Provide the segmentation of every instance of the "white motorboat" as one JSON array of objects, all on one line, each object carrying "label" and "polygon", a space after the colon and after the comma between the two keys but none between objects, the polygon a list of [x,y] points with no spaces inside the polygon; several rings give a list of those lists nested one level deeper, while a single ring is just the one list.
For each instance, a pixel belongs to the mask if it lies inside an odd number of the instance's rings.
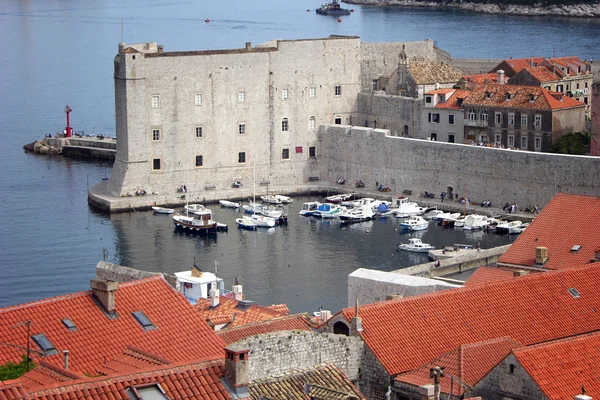
[{"label": "white motorboat", "polygon": [[240,208],[241,204],[239,203],[226,200],[219,200],[219,202],[222,207],[231,208]]},{"label": "white motorboat", "polygon": [[257,224],[250,216],[243,215],[242,217],[235,220],[238,227],[238,228],[250,230],[256,230],[258,225]]},{"label": "white motorboat", "polygon": [[334,218],[340,214],[344,209],[340,206],[335,204],[327,203],[323,203],[313,212],[313,216],[320,218],[329,219]]},{"label": "white motorboat", "polygon": [[152,209],[155,213],[160,214],[172,214],[174,213],[174,209],[161,207],[155,206],[153,206]]},{"label": "white motorboat", "polygon": [[462,216],[461,215],[460,213],[451,213],[448,216],[442,219],[441,220],[441,225],[449,227],[450,226],[455,226],[455,221]]},{"label": "white motorboat", "polygon": [[361,207],[341,212],[338,216],[342,222],[358,222],[371,220],[375,217],[372,209],[370,205],[366,204]]},{"label": "white motorboat", "polygon": [[299,215],[306,216],[312,216],[314,212],[322,203],[315,201],[313,202],[309,202],[303,203],[302,209],[299,211]]},{"label": "white motorboat", "polygon": [[511,228],[517,228],[521,226],[522,225],[522,221],[515,220],[517,221],[513,221],[501,223],[496,226],[496,232],[499,233],[509,233]]},{"label": "white motorboat", "polygon": [[275,204],[277,205],[282,204],[282,202],[277,196],[273,195],[262,195],[264,196],[260,196],[261,200],[265,203],[271,204]]},{"label": "white motorboat", "polygon": [[224,223],[216,222],[217,231],[221,231],[226,232],[228,231],[228,225]]},{"label": "white motorboat", "polygon": [[289,204],[293,202],[293,200],[291,197],[280,195],[275,195],[275,197],[281,201],[281,203]]},{"label": "white motorboat", "polygon": [[181,228],[196,233],[217,233],[217,223],[212,220],[212,214],[211,210],[205,208],[203,211],[197,211],[190,215],[187,211],[187,215],[179,214],[175,214],[172,218],[176,228]]},{"label": "white motorboat", "polygon": [[408,230],[412,231],[423,230],[427,229],[429,223],[423,218],[419,216],[411,216],[406,220],[400,223],[400,228],[403,230]]},{"label": "white motorboat", "polygon": [[253,214],[250,218],[259,227],[273,228],[276,224],[276,220],[277,219],[266,216],[257,214]]},{"label": "white motorboat", "polygon": [[283,214],[284,211],[271,206],[266,206],[262,205],[256,209],[256,213],[257,213],[264,216],[276,219],[280,218]]},{"label": "white motorboat", "polygon": [[441,210],[435,209],[430,209],[421,216],[426,219],[437,219],[437,216],[445,213]]},{"label": "white motorboat", "polygon": [[509,228],[509,234],[520,234],[531,224],[527,223],[524,223],[517,227],[513,227]]},{"label": "white motorboat", "polygon": [[263,206],[264,205],[253,202],[251,202],[247,205],[243,205],[242,208],[246,214],[252,214],[258,212],[259,212],[260,208],[261,210]]},{"label": "white motorboat", "polygon": [[372,205],[372,203],[376,201],[372,198],[363,198],[359,199],[350,201],[344,201],[340,204],[346,207],[354,208],[358,208],[363,206],[364,205]]},{"label": "white motorboat", "polygon": [[454,227],[460,227],[460,228],[464,227],[465,221],[466,216],[462,216],[454,220]]},{"label": "white motorboat", "polygon": [[191,205],[186,205],[185,204],[184,209],[190,213],[199,212],[203,212],[207,210],[208,210],[204,205],[200,204],[189,204]]},{"label": "white motorboat", "polygon": [[490,218],[484,215],[473,214],[465,217],[464,225],[462,228],[465,230],[472,230],[474,231],[483,229],[484,227],[488,225],[488,219]]},{"label": "white motorboat", "polygon": [[422,243],[421,239],[417,238],[411,238],[408,243],[401,243],[397,245],[399,249],[412,252],[426,253],[436,248],[430,244]]},{"label": "white motorboat", "polygon": [[325,197],[325,201],[326,199],[328,203],[334,204],[338,204],[344,201],[346,201],[350,199],[357,194],[353,193],[349,193],[351,194],[341,194]]},{"label": "white motorboat", "polygon": [[410,202],[408,198],[404,196],[399,196],[392,199],[391,208],[396,210],[396,216],[404,214],[411,216],[420,215],[424,214],[428,209],[424,207],[420,207],[416,202]]}]

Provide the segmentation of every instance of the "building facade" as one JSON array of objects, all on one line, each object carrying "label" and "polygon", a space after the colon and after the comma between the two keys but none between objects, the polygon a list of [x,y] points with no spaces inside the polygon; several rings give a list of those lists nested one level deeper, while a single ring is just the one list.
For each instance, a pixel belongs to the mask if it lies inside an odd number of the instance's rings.
[{"label": "building facade", "polygon": [[469,95],[469,91],[465,90],[449,89],[439,89],[425,93],[424,100],[423,125],[429,135],[429,139],[436,141],[442,141],[452,143],[464,143],[464,114],[462,110],[462,104],[465,98]]}]

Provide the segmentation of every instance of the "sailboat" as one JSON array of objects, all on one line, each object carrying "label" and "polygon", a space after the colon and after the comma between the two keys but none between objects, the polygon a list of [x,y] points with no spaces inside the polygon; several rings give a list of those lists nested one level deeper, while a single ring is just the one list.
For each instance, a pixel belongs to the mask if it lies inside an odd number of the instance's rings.
[{"label": "sailboat", "polygon": [[[242,217],[235,220],[239,228],[243,229],[252,230],[257,230],[258,224],[254,219],[255,215],[255,183],[256,179],[255,160],[254,162],[254,178],[253,195],[253,199],[252,216],[242,215]],[[244,205],[244,209],[246,208]]]},{"label": "sailboat", "polygon": [[[212,220],[212,212],[211,210],[200,205],[201,207],[197,207],[197,211],[192,211],[192,215],[190,217],[190,207],[188,201],[188,196],[186,195],[185,215],[177,213],[172,218],[176,228],[184,229],[193,233],[198,233],[205,234],[217,232],[217,223]],[[187,175],[188,171],[186,161],[186,188],[187,186]]]}]

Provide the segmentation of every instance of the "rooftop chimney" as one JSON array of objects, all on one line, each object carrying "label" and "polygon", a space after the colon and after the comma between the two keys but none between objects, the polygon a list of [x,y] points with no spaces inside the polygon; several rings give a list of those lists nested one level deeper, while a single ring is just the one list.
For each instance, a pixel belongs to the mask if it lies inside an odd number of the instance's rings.
[{"label": "rooftop chimney", "polygon": [[213,287],[209,290],[210,306],[212,308],[218,307],[220,299],[220,295],[219,290]]},{"label": "rooftop chimney", "polygon": [[355,304],[355,314],[351,322],[352,328],[356,334],[357,333],[363,331],[362,324],[362,319],[359,315],[358,304],[358,297],[356,297]]},{"label": "rooftop chimney", "polygon": [[426,385],[420,386],[418,390],[419,394],[420,400],[433,400],[434,398],[434,385],[430,384]]},{"label": "rooftop chimney", "polygon": [[252,43],[250,42],[246,42],[245,45],[245,49],[248,51],[252,50]]},{"label": "rooftop chimney", "polygon": [[536,264],[542,265],[547,261],[548,257],[548,249],[545,247],[537,247],[536,250]]},{"label": "rooftop chimney", "polygon": [[320,313],[320,318],[321,322],[325,322],[329,320],[331,317],[331,311],[327,310],[321,310]]},{"label": "rooftop chimney", "polygon": [[246,300],[243,300],[239,301],[236,307],[237,308],[243,311],[247,310],[253,306],[255,304],[254,301]]},{"label": "rooftop chimney", "polygon": [[232,290],[234,297],[235,300],[240,301],[244,299],[242,285],[239,284],[237,278],[235,280],[234,286],[233,284]]},{"label": "rooftop chimney", "polygon": [[403,297],[399,294],[387,294],[386,297],[385,301],[394,300],[398,300],[402,298]]},{"label": "rooftop chimney", "polygon": [[158,44],[157,49],[158,54],[163,54],[164,50],[164,45],[159,45]]},{"label": "rooftop chimney", "polygon": [[250,349],[243,347],[232,345],[225,348],[226,355],[225,364],[225,375],[228,384],[239,398],[243,398],[250,397],[248,393],[249,375],[249,362],[248,358]]},{"label": "rooftop chimney", "polygon": [[116,308],[115,300],[115,296],[118,286],[117,282],[104,280],[98,280],[94,279],[90,281],[91,288],[93,291],[93,295],[96,299],[102,306],[107,313],[113,313]]},{"label": "rooftop chimney", "polygon": [[524,270],[517,270],[513,271],[513,277],[519,277],[524,276],[528,274],[528,272]]},{"label": "rooftop chimney", "polygon": [[505,84],[505,71],[500,69],[500,70],[497,71],[497,83],[500,84]]},{"label": "rooftop chimney", "polygon": [[64,369],[67,370],[68,370],[69,366],[68,361],[69,361],[68,357],[69,353],[69,350],[63,350],[64,365]]}]

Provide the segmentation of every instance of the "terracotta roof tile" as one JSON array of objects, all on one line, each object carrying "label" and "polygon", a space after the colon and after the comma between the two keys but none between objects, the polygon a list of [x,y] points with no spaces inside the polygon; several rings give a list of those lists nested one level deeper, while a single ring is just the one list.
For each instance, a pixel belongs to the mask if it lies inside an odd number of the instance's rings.
[{"label": "terracotta roof tile", "polygon": [[[476,85],[471,87],[472,91],[464,101],[463,107],[474,106],[487,106],[523,109],[552,110],[577,107],[585,107],[585,104],[574,99],[568,96],[561,96],[562,101],[552,96],[551,92],[541,87],[535,86],[488,84]],[[511,93],[511,98],[507,99],[506,93]],[[533,101],[530,100],[533,95]]]},{"label": "terracotta roof tile", "polygon": [[[596,290],[600,282],[600,263],[562,270],[525,276],[518,279],[456,290],[438,292],[394,301],[381,302],[360,307],[363,329],[361,336],[390,375],[410,371],[423,365],[464,343],[470,343],[508,336],[525,345],[532,344],[600,329],[600,312],[595,312],[600,302],[600,291]],[[340,311],[349,323],[354,314],[354,308],[349,308]],[[581,295],[575,299],[569,292],[569,288],[576,288]]]},{"label": "terracotta roof tile", "polygon": [[461,99],[463,102],[465,98],[467,98],[470,93],[470,90],[453,90],[452,95],[444,102],[438,102],[435,107],[437,109],[454,109],[458,110],[462,109],[462,104]]},{"label": "terracotta roof tile", "polygon": [[465,392],[465,387],[453,380],[452,376],[472,387],[510,353],[512,349],[521,347],[521,344],[509,338],[500,338],[486,341],[462,345],[418,369],[397,376],[396,381],[417,387],[432,383],[429,375],[430,369],[436,366],[441,366],[445,367],[446,376],[440,380],[442,392],[450,394],[451,389],[453,395],[459,396]]},{"label": "terracotta roof tile", "polygon": [[[284,374],[252,382],[249,387],[249,392],[252,399],[257,400],[261,397],[274,400],[281,400],[296,399],[309,400],[313,398],[316,400],[340,400],[352,398],[364,399],[364,395],[357,389],[343,372],[336,366],[332,364],[324,364],[309,369],[292,371],[288,372]],[[305,394],[305,384],[310,384],[310,395]]]},{"label": "terracotta roof tile", "polygon": [[514,273],[512,270],[508,270],[496,267],[482,266],[477,269],[469,278],[465,283],[465,286],[468,287],[502,281],[509,280],[514,278]]},{"label": "terracotta roof tile", "polygon": [[600,366],[600,332],[594,333],[513,350],[515,356],[521,365],[547,397],[549,399],[571,399],[580,392],[583,384],[587,395],[593,397],[600,396],[600,382],[597,371]]},{"label": "terracotta roof tile", "polygon": [[[96,371],[107,362],[120,355],[131,345],[147,349],[175,362],[201,359],[207,357],[222,357],[224,344],[183,296],[174,290],[160,276],[120,284],[116,293],[116,312],[119,318],[109,319],[93,300],[91,290],[0,309],[0,342],[10,343],[16,346],[0,346],[0,364],[9,361],[18,362],[23,354],[23,339],[28,329],[21,322],[31,320],[31,335],[44,334],[58,351],[58,354],[46,356],[45,361],[59,367],[63,364],[62,350],[69,350],[69,366],[71,370],[96,375]],[[158,329],[145,331],[132,315],[134,311],[142,311]],[[70,332],[61,321],[66,317],[70,318],[78,328]],[[31,339],[29,344],[34,351],[40,349]],[[35,358],[40,359],[39,353],[32,353]]]},{"label": "terracotta roof tile", "polygon": [[245,325],[251,323],[269,320],[286,316],[289,312],[287,306],[283,308],[284,305],[278,305],[275,309],[254,304],[251,305],[247,308],[239,307],[239,301],[228,297],[221,296],[217,307],[211,308],[209,299],[199,299],[195,307],[203,319],[204,319],[212,325],[230,324],[226,327],[231,327]]},{"label": "terracotta roof tile", "polygon": [[[531,66],[536,66],[543,62],[544,58],[540,57],[528,57],[530,58],[514,59],[509,59],[502,61],[507,65],[513,70],[515,74],[519,72],[524,68]],[[494,71],[503,65],[502,63],[494,69]]]},{"label": "terracotta roof tile", "polygon": [[532,76],[540,82],[542,83],[547,82],[560,80],[560,77],[553,73],[552,70],[545,66],[538,66],[536,67],[525,67],[523,70],[527,71]]},{"label": "terracotta roof tile", "polygon": [[417,84],[453,83],[458,82],[463,75],[463,72],[452,66],[444,62],[436,61],[410,61],[410,71]]},{"label": "terracotta roof tile", "polygon": [[4,381],[6,382],[0,382],[0,400],[11,400],[24,399],[26,395],[26,391],[25,390],[20,382]]},{"label": "terracotta roof tile", "polygon": [[231,328],[217,332],[218,335],[224,340],[227,345],[244,339],[248,337],[270,332],[290,330],[303,330],[310,331],[312,325],[306,316],[300,314],[287,317],[259,322]]},{"label": "terracotta roof tile", "polygon": [[[524,266],[534,266],[536,261],[536,247],[544,247],[548,249],[548,259],[543,266],[544,269],[560,269],[583,264],[594,258],[595,251],[600,248],[600,197],[596,197],[559,193],[552,199],[530,225],[499,259],[499,263]],[[582,245],[581,249],[575,252],[570,250],[576,245]]]},{"label": "terracotta roof tile", "polygon": [[497,83],[497,77],[498,77],[497,73],[490,73],[486,74],[465,75],[461,79],[468,83],[484,84],[493,83]]}]

